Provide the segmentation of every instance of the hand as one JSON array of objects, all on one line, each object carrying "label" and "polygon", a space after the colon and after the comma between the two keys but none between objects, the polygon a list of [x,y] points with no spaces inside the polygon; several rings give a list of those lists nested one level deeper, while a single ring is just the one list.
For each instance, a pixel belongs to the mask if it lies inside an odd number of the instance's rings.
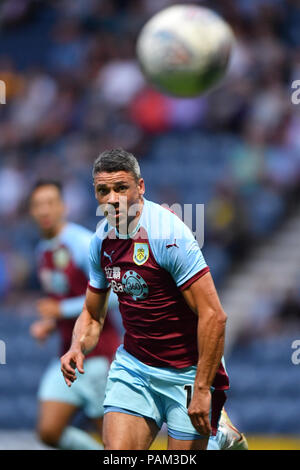
[{"label": "hand", "polygon": [[44,342],[55,328],[55,322],[52,320],[38,320],[31,325],[30,329],[30,333],[32,337],[41,342]]},{"label": "hand", "polygon": [[37,310],[42,317],[45,318],[52,318],[56,319],[61,317],[61,315],[60,302],[54,299],[50,298],[45,298],[37,301],[36,306]]},{"label": "hand", "polygon": [[63,374],[66,384],[70,387],[76,379],[76,375],[75,370],[76,368],[82,375],[84,372],[83,365],[84,359],[84,355],[80,349],[70,349],[66,354],[61,357],[61,370]]},{"label": "hand", "polygon": [[193,396],[188,409],[188,414],[193,425],[199,434],[206,436],[210,436],[211,432],[211,427],[209,415],[211,404],[211,394],[210,389],[205,389],[197,390],[195,387],[194,391]]}]

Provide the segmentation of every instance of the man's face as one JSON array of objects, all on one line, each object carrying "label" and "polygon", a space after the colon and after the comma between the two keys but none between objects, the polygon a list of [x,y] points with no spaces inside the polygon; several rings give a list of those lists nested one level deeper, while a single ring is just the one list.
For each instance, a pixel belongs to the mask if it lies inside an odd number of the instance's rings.
[{"label": "man's face", "polygon": [[142,178],[137,182],[131,172],[121,171],[117,171],[115,172],[100,172],[96,174],[94,178],[95,194],[98,202],[111,225],[119,227],[122,223],[127,228],[129,223],[137,214],[135,209],[139,208],[135,206],[141,204],[143,195],[145,191],[144,181]]},{"label": "man's face", "polygon": [[63,221],[64,217],[65,209],[61,196],[60,192],[56,186],[52,185],[46,185],[36,189],[33,193],[31,197],[30,204],[30,213],[33,218],[41,230],[45,232],[55,230],[58,225]]}]

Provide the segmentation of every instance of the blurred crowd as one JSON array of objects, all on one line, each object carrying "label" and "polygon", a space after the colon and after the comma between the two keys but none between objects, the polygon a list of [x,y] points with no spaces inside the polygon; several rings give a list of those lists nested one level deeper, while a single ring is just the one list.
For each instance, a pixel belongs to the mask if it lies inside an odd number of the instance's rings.
[{"label": "blurred crowd", "polygon": [[238,0],[195,2],[213,8],[228,20],[235,34],[236,42],[228,74],[221,87],[206,96],[185,100],[164,96],[146,84],[135,58],[135,43],[139,31],[150,16],[174,1],[168,0],[2,0],[0,7],[0,79],[6,83],[6,104],[0,107],[0,299],[37,289],[34,271],[33,251],[38,235],[27,213],[27,198],[31,187],[38,178],[49,177],[62,179],[70,219],[94,229],[97,223],[96,208],[91,181],[91,166],[97,155],[106,148],[122,147],[132,152],[139,158],[152,199],[159,203],[174,202],[205,203],[206,225],[205,250],[218,284],[238,261],[249,253],[251,246],[272,233],[300,201],[300,107],[291,103],[292,82],[300,78],[300,8],[297,0]]}]

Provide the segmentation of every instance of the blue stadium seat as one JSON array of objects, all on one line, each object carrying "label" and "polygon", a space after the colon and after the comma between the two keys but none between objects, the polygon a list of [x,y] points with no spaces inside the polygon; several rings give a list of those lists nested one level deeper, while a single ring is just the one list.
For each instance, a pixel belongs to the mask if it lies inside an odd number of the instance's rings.
[{"label": "blue stadium seat", "polygon": [[45,369],[44,367],[28,364],[28,366],[19,365],[15,369],[15,380],[20,390],[22,389],[23,393],[29,393],[36,394],[40,380]]},{"label": "blue stadium seat", "polygon": [[16,408],[15,396],[7,395],[3,395],[1,390],[0,399],[0,429],[11,429],[24,428],[22,418],[18,412]]},{"label": "blue stadium seat", "polygon": [[25,393],[16,398],[15,405],[15,411],[19,416],[19,424],[16,428],[22,429],[27,428],[34,429],[37,417],[38,403],[35,395]]},{"label": "blue stadium seat", "polygon": [[236,347],[227,360],[227,367],[232,387],[228,394],[228,400],[226,406],[231,415],[244,431],[256,433],[300,433],[300,427],[298,411],[300,404],[299,392],[300,380],[299,366],[293,364],[291,360],[292,351],[291,345],[295,337],[285,336],[256,340],[247,346],[241,347]]},{"label": "blue stadium seat", "polygon": [[3,394],[7,396],[10,396],[14,394],[14,392],[18,393],[18,383],[14,374],[14,368],[8,364],[4,364],[6,365],[0,365],[0,386],[1,394]]}]

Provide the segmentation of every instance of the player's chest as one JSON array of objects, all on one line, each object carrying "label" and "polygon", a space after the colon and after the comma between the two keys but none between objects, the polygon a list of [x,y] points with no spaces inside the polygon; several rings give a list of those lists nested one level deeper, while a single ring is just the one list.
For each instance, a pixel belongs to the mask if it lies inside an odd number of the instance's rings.
[{"label": "player's chest", "polygon": [[77,268],[72,258],[70,250],[65,245],[60,245],[50,250],[46,250],[40,254],[38,262],[38,274],[43,290],[48,293],[60,296],[68,294],[72,286],[77,279],[83,280],[84,277],[82,272]]},{"label": "player's chest", "polygon": [[135,300],[142,300],[147,298],[150,293],[154,291],[164,283],[165,277],[165,271],[159,266],[154,257],[148,241],[121,240],[115,240],[103,244],[101,256],[101,266],[105,274],[107,280],[111,286],[113,291],[118,294],[128,294]]}]

